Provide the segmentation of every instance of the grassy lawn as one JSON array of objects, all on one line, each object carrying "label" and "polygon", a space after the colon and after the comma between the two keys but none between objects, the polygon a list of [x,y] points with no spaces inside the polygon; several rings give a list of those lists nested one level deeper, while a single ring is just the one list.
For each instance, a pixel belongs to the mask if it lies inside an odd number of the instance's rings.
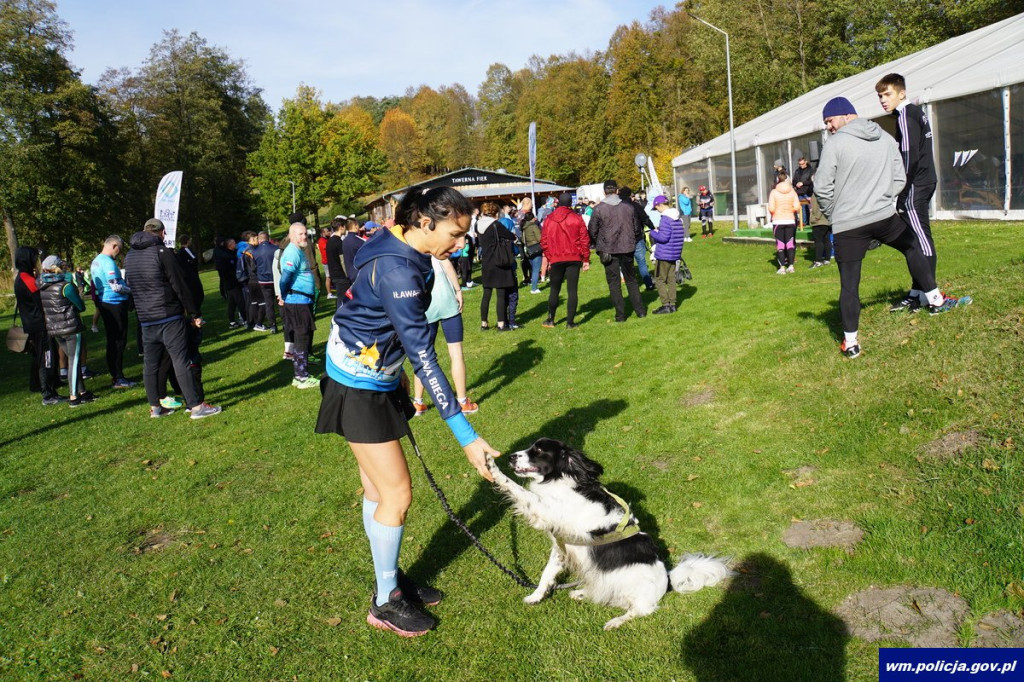
[{"label": "grassy lawn", "polygon": [[[408,641],[365,625],[373,571],[361,523],[359,475],[344,440],[311,432],[320,395],[290,388],[291,365],[281,361],[281,337],[228,330],[214,272],[204,274],[208,302],[204,376],[208,398],[225,413],[195,423],[181,415],[149,420],[143,388],[112,392],[104,375],[88,383],[101,397],[83,408],[46,407],[26,391],[28,358],[0,352],[0,675],[3,679],[362,680],[877,680],[877,647],[847,635],[833,611],[849,594],[872,585],[940,587],[964,597],[972,609],[958,636],[966,646],[980,617],[997,609],[1024,609],[1024,484],[1022,224],[946,223],[936,227],[941,287],[975,297],[974,306],[937,317],[887,312],[909,281],[900,254],[884,248],[868,253],[862,285],[861,357],[850,361],[839,356],[838,276],[835,266],[812,271],[802,250],[795,275],[775,276],[771,247],[694,241],[685,254],[696,280],[680,289],[679,313],[615,324],[600,266],[582,276],[580,329],[554,329],[541,328],[547,297],[521,291],[519,332],[478,332],[480,289],[466,292],[466,350],[472,396],[482,407],[470,420],[502,452],[521,448],[543,435],[570,441],[604,465],[608,487],[623,497],[674,560],[686,550],[733,555],[744,579],[692,595],[667,594],[658,612],[609,633],[600,628],[616,612],[558,594],[535,607],[522,604],[526,592],[491,566],[448,521],[411,453],[415,496],[403,550],[403,568],[447,592],[435,633]],[[512,517],[496,493],[476,476],[434,409],[413,424],[422,451],[454,508],[498,558],[536,580],[547,558],[547,540]],[[793,519],[853,520],[866,534],[856,549],[789,549],[780,538]],[[946,433],[980,432],[981,444],[956,458],[928,457],[925,446]],[[93,369],[104,369],[102,334],[87,333]],[[316,340],[323,344],[332,301],[323,300]],[[141,380],[141,365],[130,340],[127,374]],[[797,479],[786,471],[805,466],[814,470]]]}]

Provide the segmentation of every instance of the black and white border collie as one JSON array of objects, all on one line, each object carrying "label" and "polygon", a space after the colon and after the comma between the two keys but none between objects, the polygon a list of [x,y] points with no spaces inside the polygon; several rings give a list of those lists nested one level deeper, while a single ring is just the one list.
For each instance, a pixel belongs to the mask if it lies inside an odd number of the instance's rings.
[{"label": "black and white border collie", "polygon": [[542,437],[527,449],[509,454],[508,460],[516,475],[529,481],[526,488],[504,475],[491,458],[486,461],[496,486],[510,499],[516,513],[524,517],[529,525],[550,535],[553,544],[549,559],[535,591],[523,600],[530,605],[540,602],[556,584],[557,576],[567,569],[579,578],[581,587],[570,593],[570,597],[624,609],[625,613],[610,620],[603,626],[605,630],[616,628],[632,618],[653,613],[670,585],[676,592],[692,592],[718,583],[733,574],[725,560],[700,554],[687,554],[670,573],[659,558],[652,537],[638,530],[636,519],[623,508],[623,501],[609,493],[598,480],[603,471],[602,466],[561,441]]}]

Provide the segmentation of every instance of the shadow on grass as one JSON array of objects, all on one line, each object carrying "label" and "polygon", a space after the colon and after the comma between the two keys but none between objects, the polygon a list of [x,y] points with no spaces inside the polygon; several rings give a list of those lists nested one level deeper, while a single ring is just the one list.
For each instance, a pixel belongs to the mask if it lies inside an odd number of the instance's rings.
[{"label": "shadow on grass", "polygon": [[[541,426],[533,433],[522,437],[509,445],[506,451],[511,452],[525,448],[541,437],[551,437],[579,444],[587,434],[593,431],[598,423],[621,413],[627,406],[626,401],[601,399],[583,407],[573,409]],[[408,567],[407,572],[413,579],[428,583],[433,582],[440,572],[457,557],[472,547],[472,541],[455,526],[447,522],[442,524],[426,543],[416,560]],[[480,480],[471,498],[454,512],[478,538],[497,525],[507,516],[508,506],[489,482]],[[518,537],[513,531],[512,540],[513,565],[521,577],[525,577],[520,565],[518,549]],[[496,571],[485,558],[480,556],[481,570]],[[635,491],[622,486],[617,486],[628,494],[632,504]],[[499,561],[509,563],[505,558],[498,556]]]},{"label": "shadow on grass", "polygon": [[[477,401],[481,402],[502,389],[506,384],[510,383],[543,361],[545,350],[533,339],[525,339],[518,342],[513,349],[497,357],[491,365],[474,379],[471,390],[490,384],[494,384],[481,393],[477,391]],[[516,334],[516,331],[500,332],[495,331],[496,334]]]},{"label": "shadow on grass", "polygon": [[[816,319],[828,328],[836,340],[843,340],[843,331],[837,291],[836,298],[829,299],[827,309],[821,312],[802,311],[797,313],[798,317],[803,320]],[[890,306],[895,302],[901,299],[905,294],[902,290],[893,289],[877,293],[869,299],[861,298],[861,310],[878,305]]]},{"label": "shadow on grass", "polygon": [[735,680],[804,680],[818,682],[840,682],[845,679],[845,651],[848,635],[843,621],[818,605],[795,585],[788,567],[770,555],[758,553],[747,556],[735,569],[741,574],[731,582],[724,597],[705,620],[685,637],[682,644],[682,658],[698,682],[731,682]]}]

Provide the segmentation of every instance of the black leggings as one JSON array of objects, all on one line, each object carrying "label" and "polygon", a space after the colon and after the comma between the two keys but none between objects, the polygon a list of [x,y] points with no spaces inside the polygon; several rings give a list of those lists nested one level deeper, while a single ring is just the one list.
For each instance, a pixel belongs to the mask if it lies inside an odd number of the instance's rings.
[{"label": "black leggings", "polygon": [[815,249],[815,262],[824,262],[831,259],[831,245],[829,235],[831,231],[831,227],[827,225],[816,225],[812,227],[812,233]]},{"label": "black leggings", "polygon": [[[842,324],[844,332],[853,333],[858,331],[861,306],[859,295],[862,259],[841,262],[837,260],[839,269],[841,288],[839,304]],[[908,227],[893,241],[886,245],[903,253],[912,277],[921,281],[927,286],[930,281],[934,287],[934,280],[930,275],[930,265],[926,257],[922,254],[912,230]]]},{"label": "black leggings", "polygon": [[780,267],[793,266],[795,259],[795,240],[796,226],[793,224],[774,225],[774,233],[776,241],[777,253],[777,259]]},{"label": "black leggings", "polygon": [[582,263],[578,261],[564,261],[550,264],[549,271],[550,283],[549,287],[548,318],[553,322],[557,310],[563,279],[567,285],[567,311],[566,320],[568,324],[574,324],[578,301],[578,295],[577,290]]},{"label": "black leggings", "polygon": [[493,288],[485,287],[483,291],[480,310],[481,320],[483,324],[487,323],[492,290],[497,292],[497,316],[498,322],[504,325],[507,318],[508,293],[509,289],[505,288]]}]

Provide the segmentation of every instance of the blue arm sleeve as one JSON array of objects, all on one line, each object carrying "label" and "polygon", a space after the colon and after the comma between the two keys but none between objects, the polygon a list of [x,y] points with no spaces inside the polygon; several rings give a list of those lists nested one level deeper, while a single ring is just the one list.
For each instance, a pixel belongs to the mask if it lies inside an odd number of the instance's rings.
[{"label": "blue arm sleeve", "polygon": [[423,276],[404,267],[395,267],[386,272],[378,271],[378,294],[387,315],[392,323],[415,373],[420,379],[444,419],[463,448],[477,439],[477,435],[461,411],[456,395],[447,378],[439,366],[434,346],[431,342],[426,315],[426,308],[422,295],[427,283]]}]

